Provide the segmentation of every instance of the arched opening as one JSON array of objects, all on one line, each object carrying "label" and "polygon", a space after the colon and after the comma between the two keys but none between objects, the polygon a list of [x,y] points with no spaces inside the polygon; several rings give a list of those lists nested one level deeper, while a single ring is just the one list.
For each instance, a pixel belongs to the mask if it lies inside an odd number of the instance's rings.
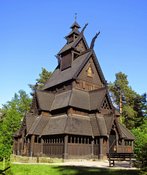
[{"label": "arched opening", "polygon": [[109,153],[117,152],[116,151],[116,134],[115,130],[111,130],[109,137]]}]

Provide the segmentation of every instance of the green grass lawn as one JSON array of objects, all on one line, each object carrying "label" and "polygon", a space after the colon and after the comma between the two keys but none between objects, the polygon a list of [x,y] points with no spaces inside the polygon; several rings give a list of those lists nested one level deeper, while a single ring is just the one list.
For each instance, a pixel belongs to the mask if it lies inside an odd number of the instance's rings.
[{"label": "green grass lawn", "polygon": [[[37,164],[39,165],[23,164],[12,164],[10,169],[6,172],[6,175],[139,175],[140,171],[138,170],[120,170],[96,168],[83,167],[67,166],[57,166],[47,165],[43,165]],[[2,163],[0,166],[0,175],[2,171]]]}]

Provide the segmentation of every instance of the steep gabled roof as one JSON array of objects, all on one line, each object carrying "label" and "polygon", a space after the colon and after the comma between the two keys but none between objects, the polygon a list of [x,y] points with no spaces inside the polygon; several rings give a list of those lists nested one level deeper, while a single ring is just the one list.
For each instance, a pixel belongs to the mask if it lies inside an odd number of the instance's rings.
[{"label": "steep gabled roof", "polygon": [[[106,87],[105,87],[91,91],[85,91],[78,89],[74,89],[63,92],[58,94],[54,94],[46,91],[37,91],[36,93],[36,97],[38,105],[40,110],[47,111],[51,111],[67,107],[69,106],[90,111],[94,110],[98,110],[100,111],[102,104],[105,98],[109,96],[109,95],[107,92]],[[108,99],[108,103],[110,103],[112,102],[109,102],[109,98],[106,99]],[[113,106],[110,108],[113,109]]]},{"label": "steep gabled roof", "polygon": [[97,123],[99,130],[100,137],[101,136],[107,136],[107,129],[104,117],[102,114],[96,114]]},{"label": "steep gabled roof", "polygon": [[66,69],[63,71],[61,71],[59,67],[57,67],[50,78],[45,85],[43,89],[44,89],[44,90],[54,86],[65,82],[71,80],[75,78],[75,76],[79,71],[80,69],[81,71],[81,68],[84,62],[88,60],[90,55],[91,55],[91,52],[87,52],[80,56],[72,62],[72,66],[70,68]]},{"label": "steep gabled roof", "polygon": [[49,118],[45,116],[41,115],[36,117],[34,122],[29,131],[28,130],[28,134],[31,134],[40,135],[40,134],[46,125],[48,121]]},{"label": "steep gabled roof", "polygon": [[117,120],[115,120],[116,126],[117,126],[120,138],[123,138],[129,140],[134,140],[135,138],[133,134],[122,124]]},{"label": "steep gabled roof", "polygon": [[50,109],[52,104],[55,97],[56,96],[52,93],[44,91],[41,91],[37,90],[36,93],[37,100],[39,108],[39,109],[47,111],[49,111],[49,109]]},{"label": "steep gabled roof", "polygon": [[48,122],[46,126],[42,132],[41,135],[46,135],[63,134],[72,134],[77,135],[75,134],[82,135],[87,135],[91,136],[92,134],[92,130],[90,120],[91,119],[87,116],[81,116],[83,117],[76,115],[72,115],[72,117],[68,117],[65,113],[64,115],[54,116],[56,117],[51,117],[48,121]]},{"label": "steep gabled roof", "polygon": [[90,105],[89,94],[88,92],[75,89],[73,89],[71,95],[69,103],[69,107],[70,106],[82,109],[89,110],[90,110]]},{"label": "steep gabled roof", "polygon": [[71,93],[70,89],[69,91],[64,92],[56,95],[54,100],[52,104],[50,109],[51,111],[54,110],[62,108],[67,107],[69,104]]},{"label": "steep gabled roof", "polygon": [[80,26],[75,20],[74,22],[71,26],[70,28],[72,29],[75,28],[80,28]]},{"label": "steep gabled roof", "polygon": [[83,40],[84,43],[87,49],[89,49],[89,47],[87,43],[83,34],[83,32],[86,27],[84,25],[84,27],[80,33],[78,29],[80,28],[79,24],[75,21],[70,28],[73,30],[64,38],[68,39],[71,35],[76,34],[77,38],[73,40],[73,41],[69,43],[68,41],[58,53],[58,55],[59,55],[65,52],[66,51],[73,49],[75,49],[75,48],[80,41]]},{"label": "steep gabled roof", "polygon": [[[74,50],[75,49],[76,51],[76,47],[81,40],[83,40],[84,43],[87,49],[89,49],[89,47],[83,34],[84,33],[80,33],[79,35],[74,41],[70,43],[66,43],[63,47],[58,53],[58,55],[59,55],[66,51],[73,49]],[[71,30],[70,35],[76,32],[72,31]]]},{"label": "steep gabled roof", "polygon": [[65,113],[64,115],[61,115],[48,118],[48,121],[46,125],[40,134],[41,135],[49,135],[60,134],[64,134],[64,129],[65,131],[66,122],[68,117]]},{"label": "steep gabled roof", "polygon": [[36,119],[36,116],[33,115],[35,114],[29,113],[25,116],[26,120],[26,126],[27,134],[31,128],[33,124]]},{"label": "steep gabled roof", "polygon": [[112,126],[114,122],[114,114],[105,114],[104,117],[107,129],[107,133],[110,134]]},{"label": "steep gabled roof", "polygon": [[91,136],[93,135],[92,131],[92,127],[91,125],[89,116],[82,116],[73,114],[70,118],[69,116],[67,122],[65,129],[65,133],[77,135],[84,135]]},{"label": "steep gabled roof", "polygon": [[77,29],[73,29],[65,38],[67,38],[73,34],[75,34],[79,35],[80,33]]},{"label": "steep gabled roof", "polygon": [[105,87],[95,90],[89,92],[90,96],[90,98],[91,110],[100,109],[101,104],[106,94],[106,88]]},{"label": "steep gabled roof", "polygon": [[101,80],[105,86],[107,84],[103,73],[99,63],[96,55],[93,49],[92,48],[93,59],[97,69],[97,71]]}]

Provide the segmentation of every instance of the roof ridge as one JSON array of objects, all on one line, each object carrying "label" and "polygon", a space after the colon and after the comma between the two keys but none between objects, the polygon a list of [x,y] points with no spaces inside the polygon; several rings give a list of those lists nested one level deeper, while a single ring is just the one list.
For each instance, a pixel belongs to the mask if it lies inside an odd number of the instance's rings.
[{"label": "roof ridge", "polygon": [[93,58],[94,62],[96,65],[97,70],[100,75],[100,78],[104,84],[105,86],[107,84],[103,73],[100,65],[94,50],[92,49],[91,48],[92,52],[92,54],[95,56]]}]

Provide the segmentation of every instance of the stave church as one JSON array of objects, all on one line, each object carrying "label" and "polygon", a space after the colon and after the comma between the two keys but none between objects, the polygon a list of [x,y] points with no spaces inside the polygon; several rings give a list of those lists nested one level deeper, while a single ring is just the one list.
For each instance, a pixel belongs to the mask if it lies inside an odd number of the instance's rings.
[{"label": "stave church", "polygon": [[133,147],[134,137],[130,131],[119,121],[120,113],[115,108],[112,103],[105,78],[94,50],[95,41],[99,33],[96,34],[92,40],[90,46],[88,44],[85,38],[84,34],[87,24],[80,30],[79,24],[76,21],[72,24],[70,33],[65,37],[66,43],[57,54],[58,64],[51,76],[44,86],[42,90],[36,90],[33,95],[32,105],[30,111],[25,115],[20,127],[20,128],[14,137],[13,152],[16,155],[35,157],[36,156],[43,157],[41,156],[67,159],[104,159],[107,153],[133,153]]}]

